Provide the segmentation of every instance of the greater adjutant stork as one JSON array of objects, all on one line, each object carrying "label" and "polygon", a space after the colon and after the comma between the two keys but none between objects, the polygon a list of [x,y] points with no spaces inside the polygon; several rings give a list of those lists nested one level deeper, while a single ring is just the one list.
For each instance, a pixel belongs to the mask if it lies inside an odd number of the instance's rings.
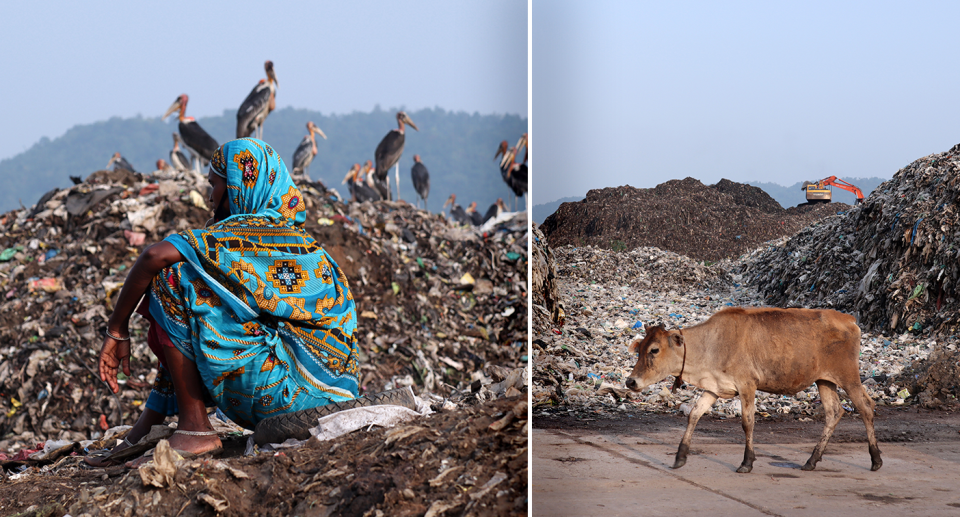
[{"label": "greater adjutant stork", "polygon": [[527,146],[527,135],[523,134],[517,144],[517,147],[508,148],[508,144],[506,140],[502,141],[494,158],[502,156],[500,163],[500,171],[503,180],[515,195],[515,210],[517,207],[517,199],[522,196],[527,192],[527,185],[528,179],[526,161],[526,155],[522,164],[516,164],[516,155],[519,149]]},{"label": "greater adjutant stork", "polygon": [[500,215],[501,212],[506,211],[506,207],[502,199],[503,198],[498,198],[496,202],[489,207],[488,210],[483,217],[482,223],[486,223],[487,221]]},{"label": "greater adjutant stork", "polygon": [[[378,145],[375,152],[376,167],[375,174],[376,186],[383,199],[393,199],[386,180],[390,168],[397,165],[402,154],[405,142],[405,124],[418,131],[417,127],[404,111],[399,111],[396,115],[398,129],[391,130],[381,141]],[[396,177],[398,194],[396,198],[400,199],[399,188],[399,169],[396,170]]]},{"label": "greater adjutant stork", "polygon": [[292,172],[295,177],[301,177],[307,181],[311,181],[307,171],[318,151],[314,134],[318,134],[326,140],[325,134],[311,121],[307,121],[307,125],[308,133],[301,141],[294,154],[293,161],[293,168]]},{"label": "greater adjutant stork", "polygon": [[253,134],[254,130],[258,130],[257,138],[262,139],[262,126],[268,114],[274,110],[276,105],[275,95],[278,84],[274,70],[272,61],[268,60],[263,64],[267,75],[267,79],[261,79],[244,100],[237,112],[237,121],[236,138],[246,138]]},{"label": "greater adjutant stork", "polygon": [[465,225],[472,225],[472,220],[468,214],[463,209],[460,205],[456,203],[456,194],[452,194],[444,204],[443,209],[450,205],[450,217],[458,223]]},{"label": "greater adjutant stork", "polygon": [[[358,164],[355,163],[345,177],[342,183],[347,183],[351,194],[354,201],[358,202],[373,201],[379,200],[380,196],[376,189],[365,183],[362,176],[363,172]],[[365,168],[362,170],[369,170],[369,168]]]},{"label": "greater adjutant stork", "polygon": [[218,142],[214,139],[197,123],[193,117],[186,117],[185,112],[188,101],[188,96],[182,93],[174,102],[161,118],[165,119],[175,111],[179,111],[179,132],[184,144],[193,155],[196,160],[195,169],[197,173],[201,174],[201,167],[206,167],[215,152],[219,147]]},{"label": "greater adjutant stork", "polygon": [[110,159],[106,167],[109,170],[112,165],[116,171],[118,169],[123,169],[132,172],[136,172],[132,165],[117,151]]},{"label": "greater adjutant stork", "polygon": [[429,173],[427,169],[422,163],[419,155],[414,155],[414,164],[411,170],[411,175],[413,184],[418,196],[417,202],[417,206],[419,206],[419,201],[421,198],[424,202],[424,209],[427,209],[427,200],[430,188],[430,184]]},{"label": "greater adjutant stork", "polygon": [[183,172],[188,171],[191,167],[191,162],[180,149],[180,137],[178,133],[172,133],[174,143],[173,148],[170,152],[170,165],[175,169]]},{"label": "greater adjutant stork", "polygon": [[482,225],[483,221],[483,217],[477,210],[477,202],[473,201],[464,212],[469,216],[471,224],[478,226]]}]

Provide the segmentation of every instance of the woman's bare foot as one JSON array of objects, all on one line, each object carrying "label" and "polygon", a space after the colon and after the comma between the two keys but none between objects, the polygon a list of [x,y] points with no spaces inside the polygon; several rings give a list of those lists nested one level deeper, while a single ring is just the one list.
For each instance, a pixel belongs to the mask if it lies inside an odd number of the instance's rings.
[{"label": "woman's bare foot", "polygon": [[[190,435],[182,432],[176,432],[168,439],[170,447],[182,455],[198,455],[213,451],[217,451],[222,449],[222,443],[215,431],[206,431],[213,434]],[[134,460],[125,463],[125,467],[129,469],[135,469],[152,460],[152,456],[142,456]]]},{"label": "woman's bare foot", "polygon": [[172,448],[179,451],[196,454],[200,454],[222,448],[222,443],[215,431],[199,431],[206,433],[208,432],[213,434],[198,435],[190,434],[194,431],[182,431],[178,430],[170,437],[169,442]]}]

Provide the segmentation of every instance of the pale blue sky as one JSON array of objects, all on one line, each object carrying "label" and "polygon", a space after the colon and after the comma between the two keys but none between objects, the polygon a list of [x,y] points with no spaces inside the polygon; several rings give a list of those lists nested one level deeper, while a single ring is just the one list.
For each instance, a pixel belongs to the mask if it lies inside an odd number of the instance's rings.
[{"label": "pale blue sky", "polygon": [[55,138],[76,124],[86,124],[118,116],[159,117],[181,92],[190,96],[187,114],[197,117],[221,114],[224,109],[236,109],[263,74],[263,61],[273,59],[279,85],[276,104],[321,111],[325,114],[403,107],[409,110],[438,107],[453,111],[527,114],[527,2],[513,0],[439,1],[183,2],[57,2],[21,2],[4,10],[4,29],[0,33],[0,68],[3,72],[4,118],[0,160],[22,152],[43,136]]},{"label": "pale blue sky", "polygon": [[692,176],[710,185],[723,177],[736,181],[769,181],[785,185],[836,175],[840,177],[891,177],[897,169],[927,154],[945,151],[960,141],[960,69],[955,58],[960,47],[960,2],[669,2],[533,0],[532,169],[534,173],[534,204],[586,193],[587,189],[617,186],[652,187],[666,180]]}]

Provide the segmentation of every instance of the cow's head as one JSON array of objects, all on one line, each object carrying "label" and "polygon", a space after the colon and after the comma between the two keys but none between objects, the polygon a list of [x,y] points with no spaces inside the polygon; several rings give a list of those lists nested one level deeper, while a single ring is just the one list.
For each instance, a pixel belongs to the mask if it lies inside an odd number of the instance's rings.
[{"label": "cow's head", "polygon": [[682,368],[684,339],[681,333],[676,330],[667,330],[660,326],[653,327],[645,326],[645,337],[641,340],[634,341],[629,347],[630,352],[638,354],[638,360],[631,374],[625,382],[626,387],[637,392],[652,384],[664,379],[668,376],[678,374]]}]

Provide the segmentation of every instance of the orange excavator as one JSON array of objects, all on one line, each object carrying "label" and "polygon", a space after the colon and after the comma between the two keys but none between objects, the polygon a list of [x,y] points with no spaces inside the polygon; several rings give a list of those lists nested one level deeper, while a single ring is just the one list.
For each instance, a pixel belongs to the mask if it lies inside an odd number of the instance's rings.
[{"label": "orange excavator", "polygon": [[830,177],[814,182],[805,181],[802,186],[801,189],[806,191],[807,204],[830,203],[832,199],[832,191],[829,187],[834,186],[854,193],[857,197],[856,205],[862,203],[864,199],[864,195],[858,187],[835,176]]}]

